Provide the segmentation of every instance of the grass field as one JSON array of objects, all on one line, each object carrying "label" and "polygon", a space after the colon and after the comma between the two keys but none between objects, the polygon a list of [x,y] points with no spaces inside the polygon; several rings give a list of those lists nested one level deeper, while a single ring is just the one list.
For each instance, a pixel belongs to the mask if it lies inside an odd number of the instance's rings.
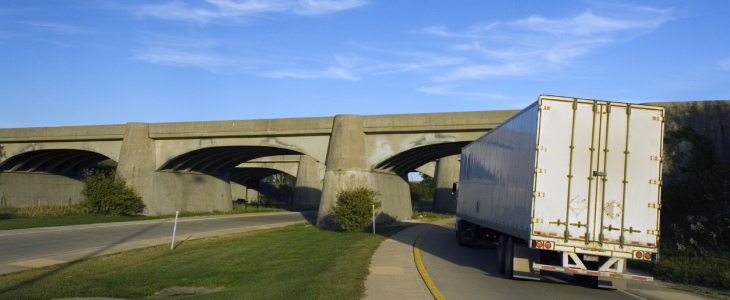
[{"label": "grass field", "polygon": [[188,241],[181,244],[173,251],[166,246],[148,248],[61,265],[0,276],[0,299],[46,299],[80,297],[145,298],[167,287],[180,286],[223,288],[223,291],[185,297],[185,299],[359,299],[364,295],[364,281],[367,276],[369,261],[374,251],[383,240],[404,227],[381,227],[378,236],[362,232],[342,233],[320,229],[310,225],[298,225],[269,231],[238,234],[208,239]]},{"label": "grass field", "polygon": [[[102,223],[116,222],[135,221],[154,219],[169,218],[174,217],[174,215],[151,216],[105,216],[82,214],[74,214],[70,215],[66,215],[46,217],[36,217],[30,218],[26,217],[18,218],[0,218],[0,230],[46,227]],[[231,212],[185,212],[180,214],[181,217],[217,215],[247,213],[273,212],[292,211],[316,210],[316,208],[292,205],[281,205],[273,207],[249,205],[244,205],[234,204]]]}]

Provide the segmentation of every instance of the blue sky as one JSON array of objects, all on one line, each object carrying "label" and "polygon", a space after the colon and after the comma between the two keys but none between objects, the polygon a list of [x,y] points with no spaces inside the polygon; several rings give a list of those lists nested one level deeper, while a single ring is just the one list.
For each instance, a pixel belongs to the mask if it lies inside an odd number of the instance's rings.
[{"label": "blue sky", "polygon": [[109,0],[60,1],[13,0],[0,2],[0,106],[4,111],[0,127],[22,127],[273,118],[332,116],[338,114],[381,114],[518,109],[534,101],[540,93],[636,103],[644,102],[730,99],[730,1],[636,1],[632,2],[424,0],[412,1],[346,0],[281,0],[131,1]]}]

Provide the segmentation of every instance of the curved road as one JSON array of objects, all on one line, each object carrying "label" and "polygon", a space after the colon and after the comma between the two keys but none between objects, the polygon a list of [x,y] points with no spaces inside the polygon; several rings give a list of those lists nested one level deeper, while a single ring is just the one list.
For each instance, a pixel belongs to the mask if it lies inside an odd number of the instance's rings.
[{"label": "curved road", "polygon": [[548,278],[541,281],[513,280],[505,279],[496,269],[496,244],[490,243],[481,243],[474,247],[461,247],[457,245],[453,228],[454,224],[450,223],[427,232],[421,241],[420,246],[421,259],[426,270],[433,283],[446,300],[461,299],[529,299],[542,300],[557,299],[561,300],[582,299],[599,299],[603,300],[624,299],[706,299],[693,294],[668,289],[658,284],[637,282],[628,282],[628,293],[624,291],[588,288],[574,284],[571,277],[566,277],[556,273],[552,279]]}]

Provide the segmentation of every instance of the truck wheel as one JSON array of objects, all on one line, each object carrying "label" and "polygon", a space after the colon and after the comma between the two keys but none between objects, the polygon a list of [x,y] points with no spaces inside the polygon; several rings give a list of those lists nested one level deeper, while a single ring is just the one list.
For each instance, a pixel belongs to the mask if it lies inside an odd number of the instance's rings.
[{"label": "truck wheel", "polygon": [[468,245],[464,242],[464,237],[466,229],[463,228],[468,228],[468,225],[465,225],[465,223],[461,223],[457,231],[457,242],[459,246],[464,246]]},{"label": "truck wheel", "polygon": [[506,235],[502,234],[501,234],[498,239],[497,256],[497,270],[500,274],[504,274],[504,263],[505,261],[504,256],[506,240]]},{"label": "truck wheel", "polygon": [[504,259],[505,260],[504,267],[505,268],[504,273],[506,277],[506,278],[511,279],[513,278],[513,274],[514,250],[514,241],[512,237],[510,237],[505,244]]},{"label": "truck wheel", "polygon": [[469,241],[469,245],[470,247],[474,247],[476,246],[477,238],[477,234],[478,226],[474,224],[471,224],[470,229],[471,227],[471,235],[472,237],[470,243]]}]

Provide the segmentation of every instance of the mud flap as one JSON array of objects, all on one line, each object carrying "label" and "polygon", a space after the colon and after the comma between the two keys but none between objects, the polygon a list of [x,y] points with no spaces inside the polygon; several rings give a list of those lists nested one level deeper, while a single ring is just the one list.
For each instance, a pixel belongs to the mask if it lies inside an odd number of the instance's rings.
[{"label": "mud flap", "polygon": [[519,244],[514,244],[514,248],[513,269],[514,270],[513,277],[522,279],[535,280],[540,280],[541,278],[539,272],[533,269],[533,263],[540,263],[539,259],[540,257],[540,249],[530,249],[527,245]]}]

